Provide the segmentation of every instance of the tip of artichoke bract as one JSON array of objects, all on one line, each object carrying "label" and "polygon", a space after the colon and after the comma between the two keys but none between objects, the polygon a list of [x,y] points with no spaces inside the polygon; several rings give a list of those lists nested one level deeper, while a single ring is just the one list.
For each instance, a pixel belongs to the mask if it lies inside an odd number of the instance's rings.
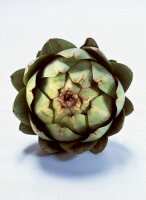
[{"label": "tip of artichoke bract", "polygon": [[82,48],[86,46],[87,47],[94,47],[99,48],[99,47],[96,42],[93,38],[90,37],[86,39],[84,43],[81,47]]}]

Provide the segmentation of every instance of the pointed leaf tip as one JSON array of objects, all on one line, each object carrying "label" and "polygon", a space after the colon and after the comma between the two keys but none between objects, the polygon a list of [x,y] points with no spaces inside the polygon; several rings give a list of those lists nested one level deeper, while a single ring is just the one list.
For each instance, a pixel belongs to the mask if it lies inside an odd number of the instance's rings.
[{"label": "pointed leaf tip", "polygon": [[36,135],[30,126],[26,125],[22,123],[20,123],[19,128],[19,130],[26,134],[32,135]]},{"label": "pointed leaf tip", "polygon": [[26,86],[24,84],[23,81],[24,70],[26,69],[22,68],[22,69],[20,69],[16,71],[10,76],[12,84],[17,91],[19,91],[24,87]]},{"label": "pointed leaf tip", "polygon": [[124,108],[126,117],[127,116],[131,114],[134,110],[134,107],[131,101],[126,97],[125,99]]},{"label": "pointed leaf tip", "polygon": [[95,154],[102,152],[105,148],[108,142],[108,137],[102,137],[101,139],[97,140],[96,144],[94,146],[90,151]]},{"label": "pointed leaf tip", "polygon": [[99,48],[96,42],[93,38],[87,38],[84,43],[81,47],[81,48],[86,47],[94,47]]}]

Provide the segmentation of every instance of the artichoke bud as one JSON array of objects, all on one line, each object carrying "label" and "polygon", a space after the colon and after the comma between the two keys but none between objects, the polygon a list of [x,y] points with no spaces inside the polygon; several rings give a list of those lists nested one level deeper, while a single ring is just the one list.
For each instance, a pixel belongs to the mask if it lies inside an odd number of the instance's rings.
[{"label": "artichoke bud", "polygon": [[95,40],[91,38],[87,38],[83,46],[78,48],[70,42],[62,39],[54,38],[46,42],[43,47],[38,53],[36,58],[25,68],[18,70],[12,74],[11,79],[13,86],[17,89],[18,93],[15,99],[13,107],[14,114],[20,121],[20,125],[19,129],[23,132],[27,134],[37,135],[39,139],[39,144],[43,151],[49,154],[60,152],[66,152],[78,154],[89,150],[94,153],[99,153],[105,148],[108,140],[108,137],[120,131],[123,125],[125,116],[129,115],[133,110],[133,106],[130,100],[124,95],[130,85],[133,77],[132,71],[125,65],[112,60],[108,60],[104,54],[100,50]]}]

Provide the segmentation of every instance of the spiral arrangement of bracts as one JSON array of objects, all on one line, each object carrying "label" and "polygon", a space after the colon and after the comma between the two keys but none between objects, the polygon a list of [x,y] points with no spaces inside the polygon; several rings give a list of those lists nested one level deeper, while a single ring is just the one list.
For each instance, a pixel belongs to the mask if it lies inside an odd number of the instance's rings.
[{"label": "spiral arrangement of bracts", "polygon": [[18,118],[21,121],[19,129],[26,134],[36,134],[39,138],[39,143],[43,151],[49,154],[64,151],[74,153],[81,153],[89,150],[95,153],[101,152],[105,147],[108,141],[108,137],[120,131],[123,125],[125,116],[129,114],[133,111],[133,106],[129,99],[124,95],[132,81],[132,72],[128,67],[113,60],[108,60],[100,50],[94,39],[88,37],[81,48],[78,48],[73,44],[62,39],[51,39],[43,46],[42,50],[38,52],[36,59],[29,63],[27,67],[19,70],[12,74],[11,79],[14,86],[19,92],[15,99],[13,109],[14,113]]}]

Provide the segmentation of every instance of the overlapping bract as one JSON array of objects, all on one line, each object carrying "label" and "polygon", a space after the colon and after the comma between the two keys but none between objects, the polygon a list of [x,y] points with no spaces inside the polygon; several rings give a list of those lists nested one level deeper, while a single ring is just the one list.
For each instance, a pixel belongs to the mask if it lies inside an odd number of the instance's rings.
[{"label": "overlapping bract", "polygon": [[99,49],[94,39],[88,37],[81,48],[78,48],[73,44],[67,41],[60,39],[51,39],[43,46],[42,50],[38,52],[37,57],[34,61],[30,62],[25,69],[21,69],[12,74],[11,78],[13,85],[19,92],[15,99],[13,109],[14,113],[18,118],[21,121],[19,129],[26,134],[35,134],[39,136],[39,143],[42,149],[48,154],[60,152],[64,151],[74,153],[81,153],[88,150],[94,153],[101,152],[105,147],[107,143],[108,137],[120,131],[123,125],[125,115],[130,114],[133,110],[133,106],[129,99],[125,97],[125,93],[132,81],[132,72],[127,66],[112,60],[108,60]]}]

